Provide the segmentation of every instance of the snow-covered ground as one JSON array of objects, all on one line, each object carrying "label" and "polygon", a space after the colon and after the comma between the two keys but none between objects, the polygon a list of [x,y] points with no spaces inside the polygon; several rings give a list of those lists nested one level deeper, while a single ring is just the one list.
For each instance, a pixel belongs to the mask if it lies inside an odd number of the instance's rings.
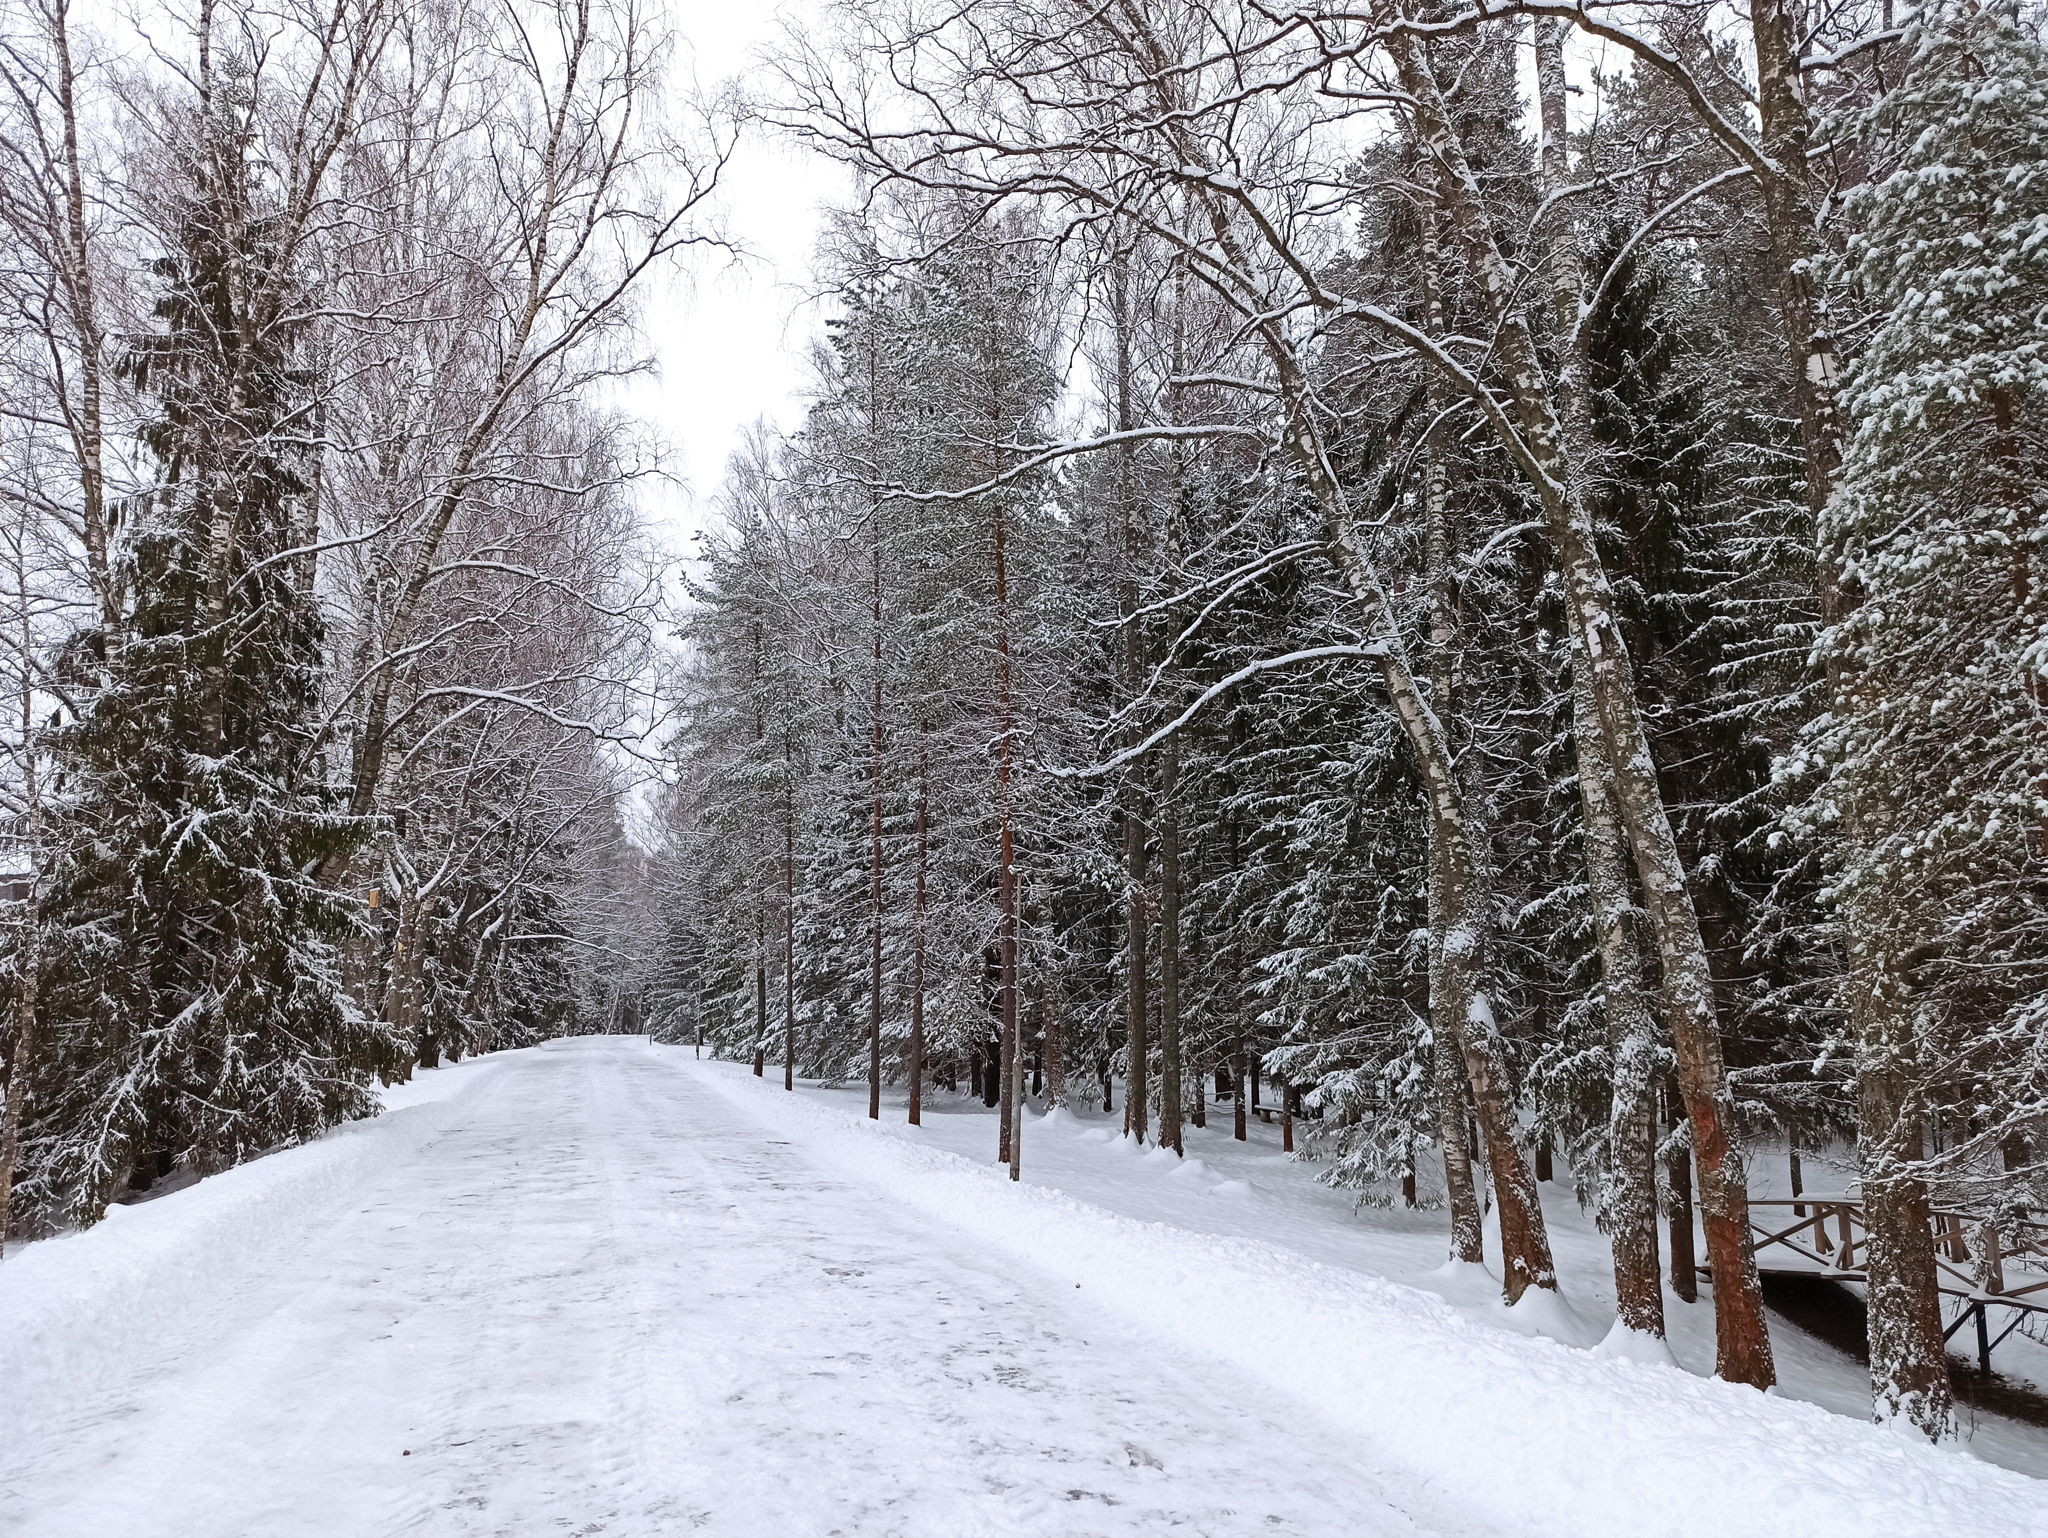
[{"label": "snow-covered ground", "polygon": [[[1247,1143],[1234,1140],[1231,1106],[1213,1106],[1207,1129],[1186,1129],[1187,1158],[1137,1146],[1119,1136],[1121,1116],[1101,1117],[1090,1104],[1048,1118],[1029,1116],[1025,1138],[1024,1178],[1122,1215],[1185,1230],[1270,1244],[1322,1264],[1400,1282],[1438,1297],[1474,1322],[1598,1350],[1610,1328],[1615,1306],[1607,1244],[1563,1183],[1542,1187],[1566,1307],[1534,1294],[1513,1311],[1501,1304],[1498,1273],[1445,1266],[1448,1220],[1442,1211],[1358,1207],[1354,1195],[1318,1182],[1316,1165],[1283,1154],[1280,1127],[1250,1117]],[[1859,1420],[1869,1417],[1870,1384],[1863,1364],[1781,1320],[1775,1320],[1773,1340],[1783,1393]],[[904,1128],[901,1094],[889,1099],[882,1128],[981,1162],[994,1158],[995,1114],[968,1097],[937,1093],[927,1097],[922,1131]],[[1965,1434],[1971,1451],[1991,1463],[2048,1478],[2048,1430],[1998,1417],[1977,1418],[1965,1407]],[[1710,1375],[1715,1357],[1711,1289],[1703,1285],[1698,1302],[1688,1305],[1666,1290],[1666,1310],[1674,1356],[1694,1374]],[[2016,1333],[1998,1348],[1994,1361],[2010,1376],[2048,1383],[2048,1350]],[[799,1092],[864,1119],[867,1095],[864,1084],[831,1089],[804,1083]],[[1751,1186],[1760,1195],[1784,1195],[1782,1162],[1758,1160]],[[1833,1178],[1809,1156],[1809,1191]],[[1488,1255],[1498,1257],[1498,1239],[1488,1220]],[[751,1078],[742,1067],[723,1063],[713,1070]]]},{"label": "snow-covered ground", "polygon": [[[420,1076],[381,1118],[127,1210],[88,1233],[35,1245],[0,1269],[0,1533],[45,1538],[378,1538],[382,1535],[846,1535],[1459,1534],[1911,1538],[2048,1535],[2048,1488],[1955,1451],[1929,1450],[1818,1409],[1500,1329],[1473,1278],[1424,1278],[1462,1306],[1386,1280],[1403,1223],[1418,1269],[1441,1251],[1426,1215],[1374,1213],[1368,1226],[1269,1149],[1201,1146],[1202,1170],[1122,1153],[1089,1125],[1032,1119],[1025,1148],[1034,1183],[1014,1188],[986,1163],[987,1118],[951,1102],[922,1133],[869,1126],[827,1090],[788,1096],[734,1068],[629,1037],[557,1043]],[[1553,1322],[1597,1335],[1598,1319]]]}]

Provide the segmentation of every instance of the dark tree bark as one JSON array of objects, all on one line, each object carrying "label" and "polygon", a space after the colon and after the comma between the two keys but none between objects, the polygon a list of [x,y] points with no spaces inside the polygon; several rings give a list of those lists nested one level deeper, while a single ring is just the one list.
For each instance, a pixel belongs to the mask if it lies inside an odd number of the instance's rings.
[{"label": "dark tree bark", "polygon": [[919,726],[919,770],[916,817],[916,859],[913,927],[912,981],[908,1076],[908,1123],[921,1125],[924,1048],[925,982],[929,847],[929,748],[921,720]]},{"label": "dark tree bark", "polygon": [[1666,1160],[1669,1189],[1668,1237],[1670,1284],[1674,1293],[1686,1303],[1696,1302],[1698,1295],[1698,1263],[1694,1232],[1693,1178],[1690,1148],[1680,1145],[1672,1149]]},{"label": "dark tree bark", "polygon": [[1042,1050],[1045,1075],[1045,1092],[1048,1109],[1066,1105],[1066,1071],[1064,1025],[1061,1009],[1061,994],[1057,975],[1048,973],[1042,984],[1042,1005],[1044,1042]]},{"label": "dark tree bark", "polygon": [[795,828],[793,776],[785,760],[784,821],[785,825],[784,892],[784,913],[785,921],[783,969],[784,992],[784,1086],[786,1091],[794,1092],[794,1059],[796,1047],[795,946],[794,928],[796,915],[795,884]]},{"label": "dark tree bark", "polygon": [[1159,819],[1160,835],[1160,973],[1161,991],[1159,1144],[1183,1154],[1179,981],[1180,977],[1179,936],[1180,872],[1179,832],[1174,802],[1177,786],[1178,744],[1171,738],[1160,749]]},{"label": "dark tree bark", "polygon": [[1247,1050],[1241,1038],[1232,1059],[1233,1080],[1234,1125],[1233,1132],[1235,1140],[1242,1142],[1248,1139]]}]

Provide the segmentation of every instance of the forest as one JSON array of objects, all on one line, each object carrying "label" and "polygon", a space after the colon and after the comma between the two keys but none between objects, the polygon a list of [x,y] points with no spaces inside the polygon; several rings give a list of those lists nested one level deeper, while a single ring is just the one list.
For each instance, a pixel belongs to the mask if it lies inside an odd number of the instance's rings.
[{"label": "forest", "polygon": [[[626,0],[167,0],[119,47],[49,0],[5,0],[0,74],[0,637],[9,844],[0,1238],[94,1223],[112,1203],[359,1118],[418,1066],[571,1033],[646,1032],[798,1079],[865,1085],[868,1110],[978,1095],[1013,1179],[1030,1166],[1025,1114],[1085,1103],[1167,1151],[1209,1117],[1278,1111],[1291,1146],[1363,1203],[1439,1210],[1450,1257],[1496,1267],[1507,1303],[1559,1288],[1539,1187],[1565,1181],[1608,1240],[1619,1329],[1654,1351],[1668,1297],[1712,1299],[1718,1377],[1765,1390],[1777,1379],[1749,1208],[1756,1162],[1860,1191],[1874,1415],[1939,1442],[1957,1431],[1937,1264],[1980,1268],[2037,1242],[2048,1177],[2048,617],[2034,555],[2048,537],[2048,14],[2030,1],[1696,0],[835,0],[725,97],[677,87],[658,20]],[[743,134],[806,146],[849,176],[812,273],[819,327],[801,423],[753,435],[689,549],[667,548],[648,511],[662,456],[618,392],[648,366],[639,297],[667,263],[722,258],[718,180]]]}]

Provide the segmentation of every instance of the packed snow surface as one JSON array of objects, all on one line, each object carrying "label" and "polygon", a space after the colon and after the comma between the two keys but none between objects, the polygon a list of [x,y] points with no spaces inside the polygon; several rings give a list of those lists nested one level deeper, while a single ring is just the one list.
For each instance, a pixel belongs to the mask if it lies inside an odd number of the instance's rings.
[{"label": "packed snow surface", "polygon": [[[420,1077],[383,1117],[127,1210],[88,1233],[35,1245],[0,1269],[0,1533],[35,1538],[376,1538],[380,1535],[807,1535],[1498,1534],[1935,1537],[2048,1535],[2048,1486],[1800,1404],[1478,1323],[1437,1297],[1259,1241],[1136,1217],[1001,1173],[914,1133],[633,1038],[600,1038],[499,1055]],[[1248,1183],[1185,1165],[1141,1173],[1224,1206],[1258,1201]],[[1035,1145],[1097,1136],[1070,1121],[1030,1119],[1025,1161]]]}]

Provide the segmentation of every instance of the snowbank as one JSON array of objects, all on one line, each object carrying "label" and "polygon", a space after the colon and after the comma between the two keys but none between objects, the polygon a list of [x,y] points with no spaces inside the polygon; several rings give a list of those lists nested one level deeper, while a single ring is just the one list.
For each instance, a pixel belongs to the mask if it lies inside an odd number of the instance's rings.
[{"label": "snowbank", "polygon": [[766,1122],[905,1201],[1071,1282],[1089,1298],[1143,1323],[1174,1343],[1231,1361],[1362,1436],[1375,1456],[1447,1508],[1500,1531],[1565,1538],[1709,1538],[2017,1538],[2048,1534],[2048,1485],[1809,1406],[1662,1367],[1481,1327],[1429,1293],[1326,1266],[1264,1243],[1207,1236],[1115,1215],[1048,1188],[1013,1185],[1000,1173],[819,1103],[769,1090],[726,1064],[672,1060]]},{"label": "snowbank", "polygon": [[406,1162],[459,1112],[460,1099],[490,1075],[481,1065],[424,1076],[394,1093],[401,1107],[221,1173],[159,1200],[112,1208],[96,1227],[29,1245],[0,1267],[0,1446],[16,1444],[30,1415],[44,1429],[129,1378],[155,1351],[208,1326],[210,1301],[229,1294],[267,1258],[300,1241],[354,1198],[377,1171]]}]

